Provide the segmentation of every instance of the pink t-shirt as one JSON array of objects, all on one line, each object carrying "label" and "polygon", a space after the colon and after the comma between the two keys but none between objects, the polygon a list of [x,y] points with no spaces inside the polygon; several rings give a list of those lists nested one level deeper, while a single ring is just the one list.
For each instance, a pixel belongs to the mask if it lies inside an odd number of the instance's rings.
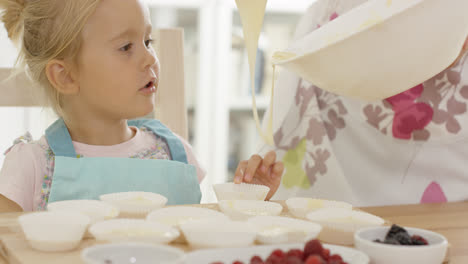
[{"label": "pink t-shirt", "polygon": [[[22,207],[24,211],[43,210],[46,206],[50,191],[54,167],[54,155],[49,146],[44,136],[38,140],[27,143],[19,143],[10,149],[6,155],[3,166],[0,172],[0,194],[15,202]],[[135,136],[130,140],[120,144],[109,146],[103,146],[89,145],[77,142],[72,142],[76,152],[80,157],[124,157],[146,159],[171,159],[171,155],[166,141],[144,127],[139,129],[135,127],[130,127],[136,131]],[[206,173],[201,167],[197,160],[189,143],[177,135],[182,142],[187,155],[187,161],[196,167],[197,175],[199,182],[203,179]]]}]

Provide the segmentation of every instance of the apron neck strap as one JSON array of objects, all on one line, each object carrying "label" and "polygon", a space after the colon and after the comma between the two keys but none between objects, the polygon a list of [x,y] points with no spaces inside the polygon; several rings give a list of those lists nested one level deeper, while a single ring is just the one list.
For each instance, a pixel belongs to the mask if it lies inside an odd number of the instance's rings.
[{"label": "apron neck strap", "polygon": [[158,120],[152,119],[139,119],[135,120],[128,121],[128,125],[139,127],[143,126],[149,129],[158,136],[166,140],[170,150],[171,154],[172,160],[177,161],[184,163],[188,163],[184,146],[179,138],[168,128],[164,125]]},{"label": "apron neck strap", "polygon": [[[184,163],[188,163],[185,149],[180,139],[171,131],[159,121],[154,119],[140,119],[136,120],[127,121],[129,125],[138,127],[145,126],[158,136],[166,140],[170,150],[172,159]],[[77,157],[69,132],[62,118],[60,118],[51,125],[46,130],[45,136],[51,149],[55,156],[73,157]]]},{"label": "apron neck strap", "polygon": [[46,129],[45,136],[50,147],[55,156],[73,157],[77,157],[72,141],[71,137],[67,128],[62,118],[60,118]]}]

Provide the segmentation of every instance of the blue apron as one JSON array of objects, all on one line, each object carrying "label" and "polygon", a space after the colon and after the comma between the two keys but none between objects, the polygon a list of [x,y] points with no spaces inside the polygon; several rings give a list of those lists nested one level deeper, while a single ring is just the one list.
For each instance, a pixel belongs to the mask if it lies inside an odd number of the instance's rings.
[{"label": "blue apron", "polygon": [[48,202],[78,199],[99,199],[100,195],[109,193],[133,191],[141,191],[158,193],[168,198],[168,205],[189,204],[195,204],[200,203],[201,193],[196,173],[196,168],[188,163],[184,147],[181,141],[166,127],[156,120],[146,119],[134,120],[127,122],[131,126],[140,127],[144,126],[160,137],[166,140],[173,160],[139,159],[135,158],[77,157],[69,132],[63,120],[59,119],[46,130],[46,138],[51,149],[55,156],[54,172]]}]

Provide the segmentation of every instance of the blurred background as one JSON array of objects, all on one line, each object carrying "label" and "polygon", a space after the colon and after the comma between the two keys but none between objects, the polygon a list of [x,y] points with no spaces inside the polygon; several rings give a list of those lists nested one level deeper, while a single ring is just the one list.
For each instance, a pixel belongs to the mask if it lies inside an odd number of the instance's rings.
[{"label": "blurred background", "polygon": [[[249,72],[240,18],[234,0],[145,0],[149,6],[154,28],[180,27],[184,29],[185,77],[186,97],[188,116],[189,139],[200,162],[207,171],[207,176],[202,184],[203,202],[213,202],[215,199],[211,184],[231,181],[238,162],[248,158],[257,151],[258,136],[252,114]],[[257,104],[261,118],[269,104],[272,79],[271,55],[276,51],[286,48],[294,33],[295,27],[300,17],[314,0],[268,0],[267,9],[258,48],[255,83]],[[28,131],[32,134],[34,139],[39,139],[47,128],[56,118],[50,110],[45,108],[32,108],[0,107],[0,166],[4,158],[3,152],[12,145],[13,140]],[[4,27],[0,22],[0,67],[12,67],[15,62],[17,51],[8,38]]]}]

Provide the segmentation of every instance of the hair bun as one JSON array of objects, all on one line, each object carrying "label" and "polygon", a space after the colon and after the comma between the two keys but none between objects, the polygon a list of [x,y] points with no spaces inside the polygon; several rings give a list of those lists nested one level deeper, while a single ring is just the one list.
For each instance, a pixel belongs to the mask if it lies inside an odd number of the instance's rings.
[{"label": "hair bun", "polygon": [[0,9],[4,9],[0,15],[0,20],[3,22],[8,33],[9,38],[15,42],[18,41],[23,30],[24,21],[23,16],[23,11],[26,4],[26,0],[0,0]]}]

